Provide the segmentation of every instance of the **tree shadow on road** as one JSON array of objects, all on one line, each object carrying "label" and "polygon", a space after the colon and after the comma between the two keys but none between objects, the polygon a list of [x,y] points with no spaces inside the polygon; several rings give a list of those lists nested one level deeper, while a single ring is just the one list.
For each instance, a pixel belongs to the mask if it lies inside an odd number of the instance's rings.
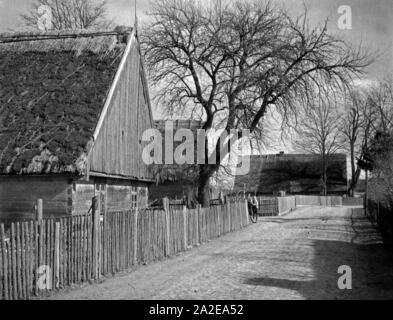
[{"label": "tree shadow on road", "polygon": [[[324,223],[322,228],[320,222],[316,223],[311,222],[307,229],[310,234],[311,245],[313,253],[311,263],[312,274],[305,276],[304,271],[300,272],[299,257],[289,256],[284,259],[273,259],[272,263],[286,270],[288,276],[279,278],[269,277],[249,277],[243,282],[248,285],[280,288],[294,290],[306,299],[393,299],[393,252],[392,247],[383,244],[378,230],[373,227],[367,219],[360,216],[358,212],[352,212],[350,219],[351,223],[346,225],[344,230],[339,231],[336,222],[329,224],[329,219]],[[340,290],[337,283],[340,276],[337,269],[342,265],[350,266],[352,271],[352,290]],[[329,235],[335,235],[344,231],[351,234],[350,239],[337,240],[329,239]],[[301,250],[298,245],[296,249]]]}]

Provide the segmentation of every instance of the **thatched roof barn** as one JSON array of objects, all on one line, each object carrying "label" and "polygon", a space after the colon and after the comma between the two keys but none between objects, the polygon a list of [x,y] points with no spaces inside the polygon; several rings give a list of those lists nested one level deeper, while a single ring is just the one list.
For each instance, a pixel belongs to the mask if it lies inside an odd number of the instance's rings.
[{"label": "thatched roof barn", "polygon": [[[287,194],[319,194],[321,191],[321,173],[320,156],[311,154],[282,154],[264,155],[252,155],[250,159],[250,170],[248,174],[235,176],[234,191],[239,192],[244,190],[255,192],[261,195],[272,195],[284,190]],[[347,160],[345,154],[334,154],[329,157],[329,163],[327,171],[328,181],[328,194],[342,194],[346,193],[347,187]]]},{"label": "thatched roof barn", "polygon": [[114,197],[122,207],[131,206],[138,194],[147,203],[147,184],[154,180],[148,168],[141,160],[141,153],[144,146],[141,140],[143,131],[153,126],[149,95],[137,36],[130,30],[102,32],[55,32],[36,34],[7,34],[0,37],[0,216],[13,213],[24,215],[36,198],[44,198],[48,214],[67,214],[87,211],[92,196],[99,193],[106,205],[114,205]]}]

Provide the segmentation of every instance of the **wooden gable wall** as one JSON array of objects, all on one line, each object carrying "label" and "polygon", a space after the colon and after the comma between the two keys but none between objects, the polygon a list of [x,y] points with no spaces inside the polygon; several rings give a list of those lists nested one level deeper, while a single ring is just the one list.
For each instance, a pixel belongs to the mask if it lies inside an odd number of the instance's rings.
[{"label": "wooden gable wall", "polygon": [[142,151],[146,143],[142,143],[142,135],[145,130],[153,127],[148,90],[140,53],[139,45],[137,40],[134,36],[125,54],[126,56],[124,64],[121,64],[117,82],[115,81],[115,86],[113,94],[110,99],[110,103],[106,111],[101,124],[99,123],[98,133],[89,157],[90,169],[90,174],[93,175],[97,173],[106,175],[119,176],[137,180],[152,179],[147,166],[142,162]]}]

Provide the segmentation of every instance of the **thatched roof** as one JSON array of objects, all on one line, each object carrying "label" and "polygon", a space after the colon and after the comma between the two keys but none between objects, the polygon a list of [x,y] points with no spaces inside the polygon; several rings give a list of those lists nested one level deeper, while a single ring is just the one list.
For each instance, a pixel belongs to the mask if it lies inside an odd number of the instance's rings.
[{"label": "thatched roof", "polygon": [[[234,191],[238,192],[246,189],[246,191],[254,191],[260,194],[266,194],[271,195],[276,192],[281,191],[286,191],[287,193],[308,194],[318,194],[321,190],[321,183],[320,156],[311,154],[280,154],[276,155],[252,155],[250,159],[250,170],[248,174],[244,175],[239,175],[235,177]],[[342,193],[347,191],[347,162],[345,154],[335,154],[330,156],[327,173],[328,179],[328,193]]]},{"label": "thatched roof", "polygon": [[119,65],[126,46],[124,39],[128,33],[120,32],[96,32],[90,33],[82,30],[77,32],[56,32],[36,34],[4,34],[0,36],[0,174],[76,173],[82,174],[86,168],[86,159],[89,143]]}]

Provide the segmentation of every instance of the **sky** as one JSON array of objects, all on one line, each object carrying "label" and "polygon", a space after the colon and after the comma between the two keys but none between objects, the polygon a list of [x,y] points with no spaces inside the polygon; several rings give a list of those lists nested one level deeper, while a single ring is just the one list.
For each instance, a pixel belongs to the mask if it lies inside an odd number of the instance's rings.
[{"label": "sky", "polygon": [[[287,9],[288,13],[296,15],[306,5],[311,25],[316,25],[324,22],[327,17],[329,21],[328,27],[330,32],[334,33],[355,45],[361,43],[373,52],[378,51],[379,56],[376,61],[367,69],[368,73],[365,77],[365,81],[386,77],[393,72],[393,0],[276,0],[272,1]],[[34,0],[0,0],[0,33],[12,31],[23,31],[23,27],[19,15],[29,10],[34,2]],[[133,25],[134,21],[134,0],[107,0],[108,16],[114,19],[115,23],[121,25]],[[339,8],[344,5],[349,6],[352,12],[352,29],[348,30],[342,30],[338,28],[338,20],[340,16],[338,12]],[[150,1],[137,0],[137,13],[140,24],[147,19],[146,14],[150,7]],[[212,0],[197,0],[203,3]]]}]

